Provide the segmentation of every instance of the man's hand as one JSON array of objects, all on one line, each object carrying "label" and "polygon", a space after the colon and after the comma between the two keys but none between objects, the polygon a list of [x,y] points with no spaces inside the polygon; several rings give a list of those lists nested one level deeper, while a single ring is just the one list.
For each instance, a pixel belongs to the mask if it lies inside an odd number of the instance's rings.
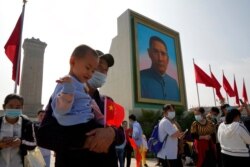
[{"label": "man's hand", "polygon": [[86,134],[87,136],[86,140],[84,144],[84,148],[88,148],[91,151],[99,153],[107,153],[110,146],[113,142],[115,138],[115,132],[113,128],[112,127],[109,127],[105,128],[98,128],[91,131]]}]

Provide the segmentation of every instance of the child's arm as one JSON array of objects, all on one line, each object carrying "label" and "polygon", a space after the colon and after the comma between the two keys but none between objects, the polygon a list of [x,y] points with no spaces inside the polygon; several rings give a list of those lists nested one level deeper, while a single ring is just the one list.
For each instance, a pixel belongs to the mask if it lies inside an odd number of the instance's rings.
[{"label": "child's arm", "polygon": [[54,100],[53,98],[52,105],[53,111],[55,111],[59,114],[64,114],[70,111],[74,98],[74,94],[75,88],[73,84],[72,85],[72,80],[70,76],[66,76],[62,78],[61,78],[55,82],[62,84],[63,86],[62,90],[56,94]]}]

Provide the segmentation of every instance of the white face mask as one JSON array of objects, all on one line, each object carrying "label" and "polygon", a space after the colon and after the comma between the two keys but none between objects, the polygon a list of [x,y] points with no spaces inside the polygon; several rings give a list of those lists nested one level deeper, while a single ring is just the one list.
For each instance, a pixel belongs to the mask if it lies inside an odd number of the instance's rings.
[{"label": "white face mask", "polygon": [[90,87],[94,88],[95,89],[102,87],[105,82],[106,82],[106,77],[108,77],[104,74],[98,71],[95,71],[92,77],[92,78],[87,81]]},{"label": "white face mask", "polygon": [[168,118],[171,119],[175,118],[175,110],[174,112],[172,111],[170,112],[168,112]]},{"label": "white face mask", "polygon": [[18,118],[22,113],[22,109],[5,109],[5,111],[4,115],[9,118]]},{"label": "white face mask", "polygon": [[195,120],[199,122],[203,119],[202,118],[201,115],[195,115]]}]

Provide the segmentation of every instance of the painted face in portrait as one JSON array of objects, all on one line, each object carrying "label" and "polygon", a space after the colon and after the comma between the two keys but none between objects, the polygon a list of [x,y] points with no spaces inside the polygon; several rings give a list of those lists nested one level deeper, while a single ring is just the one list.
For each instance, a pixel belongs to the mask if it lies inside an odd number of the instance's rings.
[{"label": "painted face in portrait", "polygon": [[152,66],[156,71],[162,75],[166,73],[168,63],[169,59],[168,58],[167,49],[164,44],[159,41],[155,40],[154,40],[151,45],[152,46],[148,49],[148,53],[150,58],[152,62]]}]

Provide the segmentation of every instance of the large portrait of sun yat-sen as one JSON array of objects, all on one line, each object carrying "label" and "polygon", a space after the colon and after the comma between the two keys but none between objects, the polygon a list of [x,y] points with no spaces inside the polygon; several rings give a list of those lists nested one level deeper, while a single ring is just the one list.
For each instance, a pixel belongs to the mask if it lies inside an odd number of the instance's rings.
[{"label": "large portrait of sun yat-sen", "polygon": [[133,38],[136,76],[136,95],[135,95],[137,102],[142,103],[147,103],[164,104],[168,103],[186,106],[186,98],[184,78],[180,44],[179,33],[173,30],[159,24],[151,20],[145,18],[141,16],[133,16],[132,22]]}]

